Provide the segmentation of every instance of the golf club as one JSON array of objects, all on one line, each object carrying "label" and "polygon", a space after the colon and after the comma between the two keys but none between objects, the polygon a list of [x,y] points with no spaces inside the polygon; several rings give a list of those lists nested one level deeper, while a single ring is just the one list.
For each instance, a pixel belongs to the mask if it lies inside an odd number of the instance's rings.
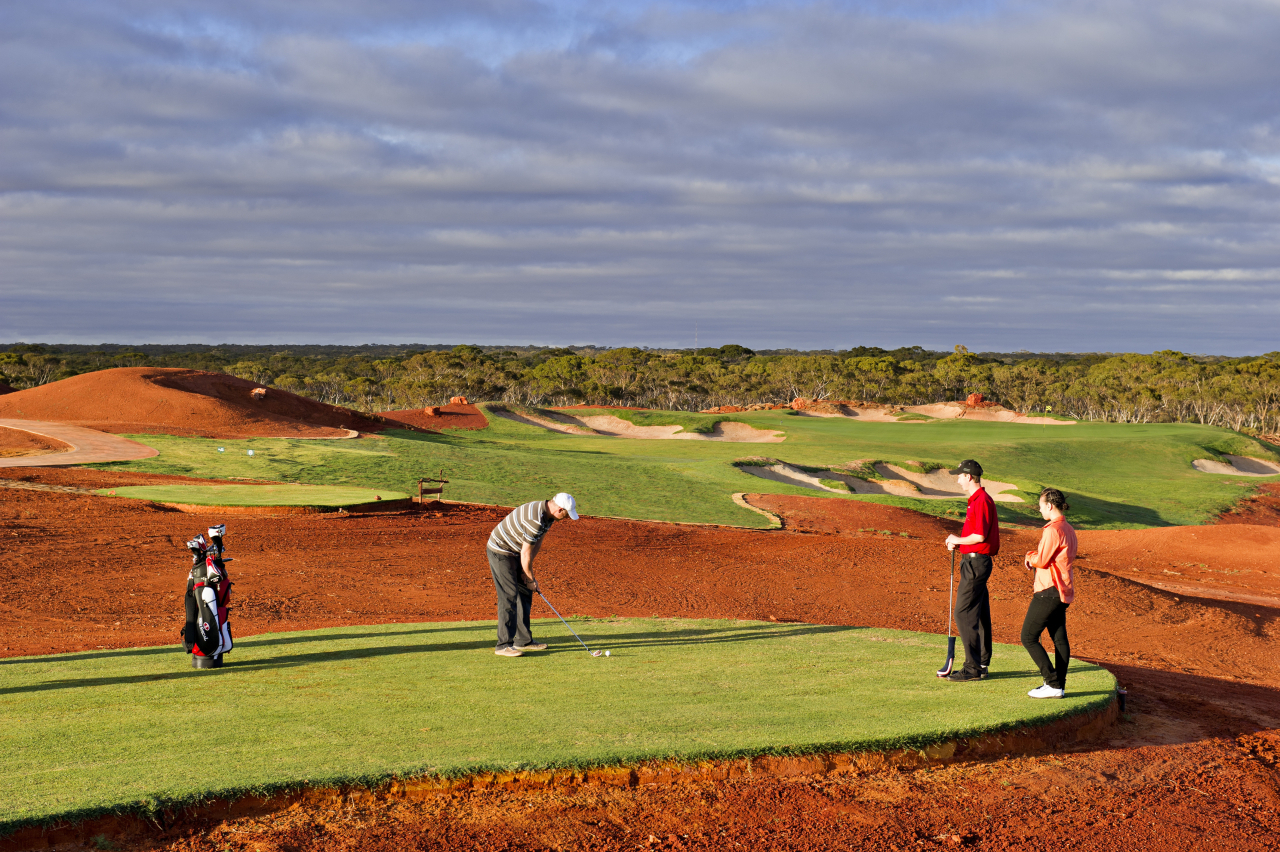
[{"label": "golf club", "polygon": [[589,652],[592,657],[597,657],[603,653],[599,650],[592,651],[578,635],[568,624],[556,609],[539,590],[538,594],[546,604],[553,611],[585,649]]},{"label": "golf club", "polygon": [[949,610],[947,627],[948,639],[948,646],[947,657],[943,667],[939,669],[936,673],[939,678],[947,677],[953,669],[955,654],[956,637],[951,635],[953,612],[954,575],[955,557],[954,548],[951,552],[951,575],[949,591]]}]

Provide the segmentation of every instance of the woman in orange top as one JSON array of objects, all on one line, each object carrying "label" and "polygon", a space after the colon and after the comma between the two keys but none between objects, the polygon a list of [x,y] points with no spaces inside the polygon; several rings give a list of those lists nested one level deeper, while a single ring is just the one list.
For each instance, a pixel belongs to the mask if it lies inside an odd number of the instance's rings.
[{"label": "woman in orange top", "polygon": [[[1030,691],[1028,695],[1033,698],[1062,698],[1065,694],[1065,680],[1070,657],[1070,650],[1065,621],[1066,612],[1074,597],[1073,564],[1078,548],[1076,533],[1063,514],[1070,508],[1062,491],[1046,488],[1040,494],[1039,509],[1046,522],[1037,550],[1027,553],[1024,562],[1027,568],[1035,572],[1033,592],[1021,632],[1021,641],[1042,674],[1044,685]],[[1045,630],[1049,631],[1055,650],[1055,659],[1052,666],[1047,653],[1040,643],[1040,636]]]}]

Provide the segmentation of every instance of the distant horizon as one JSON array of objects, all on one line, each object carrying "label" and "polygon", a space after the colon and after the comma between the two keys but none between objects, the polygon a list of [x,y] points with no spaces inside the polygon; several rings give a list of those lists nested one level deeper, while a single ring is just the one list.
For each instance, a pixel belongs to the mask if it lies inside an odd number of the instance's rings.
[{"label": "distant horizon", "polygon": [[[781,353],[814,354],[841,354],[857,349],[878,349],[888,353],[914,349],[930,354],[952,354],[956,346],[931,348],[913,344],[898,346],[879,346],[859,344],[839,348],[753,347],[739,341],[683,347],[633,345],[502,343],[459,342],[455,343],[393,342],[367,342],[359,344],[333,343],[277,342],[239,343],[165,342],[97,342],[93,343],[36,341],[0,342],[0,352],[11,351],[16,347],[69,347],[79,350],[95,351],[99,346],[120,349],[155,347],[220,349],[224,348],[279,349],[310,347],[340,349],[370,348],[425,351],[447,351],[462,346],[473,346],[487,351],[520,350],[542,351],[558,349],[608,351],[631,348],[653,352],[691,352],[737,345],[761,355]],[[1014,356],[1033,357],[1151,355],[1166,351],[1173,351],[1193,358],[1234,359],[1280,356],[1280,350],[1239,354],[1162,349],[1149,351],[1125,350],[1087,351],[978,350],[967,346],[965,350],[976,356]]]}]

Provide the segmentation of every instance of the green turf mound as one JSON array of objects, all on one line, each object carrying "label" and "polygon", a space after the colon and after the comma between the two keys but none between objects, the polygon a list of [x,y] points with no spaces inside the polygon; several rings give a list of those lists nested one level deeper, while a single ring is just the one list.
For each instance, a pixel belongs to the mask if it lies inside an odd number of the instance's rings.
[{"label": "green turf mound", "polygon": [[298,484],[277,484],[273,485],[192,485],[132,486],[98,490],[99,493],[169,504],[238,507],[261,506],[290,506],[341,507],[361,505],[383,501],[407,499],[409,495],[401,492],[352,487],[314,486]]},{"label": "green turf mound", "polygon": [[535,633],[550,650],[515,659],[494,656],[494,622],[391,625],[263,635],[240,640],[223,669],[194,671],[178,647],[109,650],[0,661],[0,832],[33,821],[88,818],[108,812],[155,810],[212,798],[286,790],[307,784],[375,783],[397,776],[630,764],[650,759],[701,759],[923,747],[934,743],[1035,724],[1103,708],[1112,700],[1116,680],[1097,665],[1073,664],[1065,701],[1035,701],[1024,694],[1041,682],[1020,646],[998,646],[988,682],[952,684],[933,676],[946,651],[943,637],[880,629],[727,621],[580,619],[574,627],[593,648],[609,649],[612,656],[592,658],[556,621],[536,623]]}]

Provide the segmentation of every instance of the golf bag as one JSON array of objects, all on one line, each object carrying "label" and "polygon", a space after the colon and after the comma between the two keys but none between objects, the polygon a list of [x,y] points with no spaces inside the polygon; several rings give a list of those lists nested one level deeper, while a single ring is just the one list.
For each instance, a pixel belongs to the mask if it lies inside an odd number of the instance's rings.
[{"label": "golf bag", "polygon": [[196,668],[212,668],[222,666],[222,655],[231,650],[233,644],[229,622],[229,602],[232,583],[225,565],[223,539],[225,524],[209,528],[209,541],[202,534],[187,543],[193,560],[188,580],[185,598],[186,621],[181,633],[185,650],[192,655],[192,665]]}]

